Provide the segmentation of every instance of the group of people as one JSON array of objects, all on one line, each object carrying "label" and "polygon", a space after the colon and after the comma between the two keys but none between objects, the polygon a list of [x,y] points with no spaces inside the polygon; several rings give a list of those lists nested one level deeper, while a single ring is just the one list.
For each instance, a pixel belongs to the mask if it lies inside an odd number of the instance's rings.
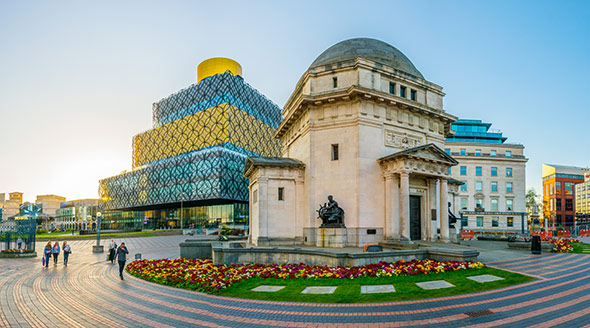
[{"label": "group of people", "polygon": [[69,257],[71,253],[71,248],[67,241],[64,241],[62,247],[60,248],[59,242],[56,241],[53,245],[50,240],[46,245],[44,251],[43,265],[47,268],[49,266],[49,262],[52,255],[53,255],[54,265],[58,265],[58,258],[61,251],[63,248],[63,258],[64,258],[63,262],[64,266],[67,266]]},{"label": "group of people", "polygon": [[109,261],[113,264],[116,258],[119,265],[119,275],[121,280],[124,280],[123,275],[123,271],[125,266],[126,260],[126,256],[129,252],[123,241],[119,247],[112,239],[109,246],[109,253],[107,259]]}]

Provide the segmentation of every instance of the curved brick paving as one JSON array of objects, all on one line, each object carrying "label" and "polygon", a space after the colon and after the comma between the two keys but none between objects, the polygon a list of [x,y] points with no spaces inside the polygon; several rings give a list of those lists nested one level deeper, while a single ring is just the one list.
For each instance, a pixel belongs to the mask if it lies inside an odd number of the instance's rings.
[{"label": "curved brick paving", "polygon": [[[371,304],[349,304],[345,305],[272,302],[224,298],[151,284],[127,275],[125,282],[118,279],[116,266],[104,261],[105,254],[97,255],[90,253],[92,241],[74,241],[69,267],[58,266],[42,269],[40,258],[19,260],[0,259],[0,327],[264,327],[443,327],[582,327],[590,322],[590,255],[576,254],[545,254],[538,256],[528,256],[523,252],[524,258],[488,263],[496,267],[537,276],[539,280],[522,285],[474,294],[425,300]],[[178,236],[167,237],[137,238],[126,240],[132,255],[140,249],[144,258],[178,257],[178,243],[185,238]]]}]

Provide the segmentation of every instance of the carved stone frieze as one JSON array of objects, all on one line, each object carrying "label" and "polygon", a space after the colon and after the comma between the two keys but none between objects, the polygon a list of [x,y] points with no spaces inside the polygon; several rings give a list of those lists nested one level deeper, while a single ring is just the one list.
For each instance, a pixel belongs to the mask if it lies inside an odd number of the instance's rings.
[{"label": "carved stone frieze", "polygon": [[388,129],[384,129],[384,135],[385,139],[384,141],[386,146],[405,149],[416,147],[424,144],[423,138],[418,136],[412,135],[406,133],[398,132]]}]

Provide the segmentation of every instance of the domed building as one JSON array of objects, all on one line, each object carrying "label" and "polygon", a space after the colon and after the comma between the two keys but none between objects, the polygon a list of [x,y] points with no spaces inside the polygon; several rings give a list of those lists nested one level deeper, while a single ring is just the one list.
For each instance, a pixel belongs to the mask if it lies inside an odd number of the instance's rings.
[{"label": "domed building", "polygon": [[[283,119],[274,136],[280,139],[282,158],[248,157],[243,175],[250,179],[250,243],[257,245],[313,245],[321,247],[360,246],[384,241],[411,242],[415,240],[449,240],[448,196],[449,188],[449,168],[458,163],[443,151],[445,139],[450,133],[451,124],[458,118],[443,111],[443,87],[426,80],[422,74],[401,51],[382,41],[366,38],[356,38],[337,43],[319,55],[299,80],[282,113]],[[342,213],[318,219],[319,204],[325,204],[329,213]],[[332,207],[342,209],[335,212]]]}]

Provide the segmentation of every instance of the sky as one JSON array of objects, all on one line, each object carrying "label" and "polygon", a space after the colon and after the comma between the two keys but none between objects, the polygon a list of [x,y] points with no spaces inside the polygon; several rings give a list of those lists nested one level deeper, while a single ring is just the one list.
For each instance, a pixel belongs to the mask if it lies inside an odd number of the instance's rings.
[{"label": "sky", "polygon": [[526,184],[541,193],[541,167],[543,163],[583,166],[590,165],[589,140],[587,114],[590,108],[590,1],[279,1],[0,1],[0,192],[24,191],[24,201],[34,201],[37,195],[56,194],[69,199],[98,198],[98,180],[131,168],[131,141],[133,136],[151,128],[152,103],[196,82],[196,67],[204,59],[221,56],[234,59],[242,65],[245,80],[282,108],[299,78],[319,54],[336,42],[355,37],[370,37],[390,43],[404,53],[429,81],[444,87],[444,110],[461,118],[482,120],[501,130],[511,143],[523,144],[528,158]]}]

